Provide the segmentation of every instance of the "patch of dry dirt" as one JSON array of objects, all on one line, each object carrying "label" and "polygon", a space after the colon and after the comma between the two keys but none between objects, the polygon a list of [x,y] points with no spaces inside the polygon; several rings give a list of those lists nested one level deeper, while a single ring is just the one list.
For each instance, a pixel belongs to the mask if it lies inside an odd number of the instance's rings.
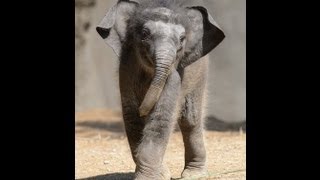
[{"label": "patch of dry dirt", "polygon": [[[103,180],[120,180],[131,179],[135,168],[124,131],[120,113],[104,110],[95,110],[88,112],[76,113],[76,124],[75,175],[78,180],[92,179]],[[219,131],[213,130],[207,130],[205,133],[207,153],[208,163],[208,169],[210,173],[210,179],[221,180],[246,180],[246,134],[241,131],[224,131],[227,129]],[[180,131],[175,131],[172,135],[165,156],[165,161],[170,169],[173,178],[179,178],[180,174],[183,169],[184,159],[183,143]],[[211,123],[209,118],[209,125]]]}]

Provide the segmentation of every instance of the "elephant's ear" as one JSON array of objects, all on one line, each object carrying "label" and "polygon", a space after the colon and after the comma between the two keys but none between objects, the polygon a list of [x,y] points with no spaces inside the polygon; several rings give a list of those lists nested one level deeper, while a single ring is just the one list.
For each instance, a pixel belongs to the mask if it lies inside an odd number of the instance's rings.
[{"label": "elephant's ear", "polygon": [[187,14],[190,20],[189,31],[187,35],[187,39],[185,51],[185,57],[181,62],[179,66],[183,68],[191,64],[207,54],[212,50],[219,44],[220,44],[225,37],[224,33],[204,7],[198,6],[193,7],[187,7]]},{"label": "elephant's ear", "polygon": [[99,34],[104,40],[113,50],[118,57],[120,54],[122,45],[126,35],[127,23],[128,20],[133,13],[138,3],[125,0],[119,0],[117,4],[112,7],[103,18],[102,20],[96,28],[96,29]]}]

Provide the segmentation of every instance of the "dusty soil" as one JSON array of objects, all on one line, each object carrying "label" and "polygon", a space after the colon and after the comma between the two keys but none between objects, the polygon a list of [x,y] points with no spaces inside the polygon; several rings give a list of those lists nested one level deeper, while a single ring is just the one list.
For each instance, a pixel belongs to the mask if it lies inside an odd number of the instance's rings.
[{"label": "dusty soil", "polygon": [[[120,113],[104,110],[94,110],[89,112],[76,113],[76,124],[75,175],[77,180],[93,179],[102,180],[123,180],[132,178],[135,166],[131,157],[129,148],[126,137],[124,132],[123,125]],[[225,124],[214,119],[209,118],[207,123],[208,127],[205,133],[208,163],[208,169],[211,176],[207,179],[224,180],[246,180],[246,136],[243,125]],[[179,178],[180,174],[183,169],[184,157],[183,143],[181,135],[178,129],[172,135],[165,156],[165,161],[170,169],[173,178]]]}]

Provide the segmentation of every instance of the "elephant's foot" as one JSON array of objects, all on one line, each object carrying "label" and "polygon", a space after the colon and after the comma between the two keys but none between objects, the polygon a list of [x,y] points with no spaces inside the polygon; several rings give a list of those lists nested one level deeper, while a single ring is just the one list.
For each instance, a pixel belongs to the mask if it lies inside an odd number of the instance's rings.
[{"label": "elephant's foot", "polygon": [[184,180],[191,180],[206,179],[208,176],[209,178],[209,174],[206,168],[185,168],[181,175],[181,179]]},{"label": "elephant's foot", "polygon": [[163,166],[162,171],[161,169],[160,173],[154,174],[148,174],[148,175],[145,173],[140,172],[136,172],[134,180],[170,180],[171,178],[171,174],[169,168],[167,166]]}]

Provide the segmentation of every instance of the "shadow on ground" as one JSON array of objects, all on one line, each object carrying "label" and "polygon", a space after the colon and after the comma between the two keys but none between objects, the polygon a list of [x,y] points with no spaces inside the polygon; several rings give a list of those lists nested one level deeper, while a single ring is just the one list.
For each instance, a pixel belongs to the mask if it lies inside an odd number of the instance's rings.
[{"label": "shadow on ground", "polygon": [[101,130],[107,130],[107,131],[119,133],[124,132],[124,126],[122,121],[114,122],[103,121],[99,120],[100,121],[88,120],[90,121],[76,122],[76,126],[81,127],[87,127],[96,129]]},{"label": "shadow on ground", "polygon": [[[244,132],[246,132],[246,121],[229,123],[223,121],[218,119],[212,116],[207,118],[206,123],[206,130],[211,131],[215,131],[224,132],[231,131],[231,132],[235,131],[239,131],[240,129]],[[122,121],[111,122],[105,121],[100,121],[102,120],[97,121],[91,120],[87,120],[89,121],[77,122],[76,121],[76,126],[79,127],[87,128],[91,128],[99,130],[103,130],[116,133],[124,133],[124,126]],[[179,127],[177,126],[175,131],[179,131]],[[78,130],[79,133],[82,130]]]},{"label": "shadow on ground", "polygon": [[213,131],[218,131],[222,132],[229,131],[239,131],[240,129],[244,132],[246,132],[246,121],[237,122],[229,123],[223,121],[216,118],[217,117],[211,116],[207,118],[206,125],[206,130]]},{"label": "shadow on ground", "polygon": [[76,179],[77,180],[132,180],[134,177],[134,173],[130,172],[131,173],[114,173],[102,175],[95,176],[86,178]]}]

